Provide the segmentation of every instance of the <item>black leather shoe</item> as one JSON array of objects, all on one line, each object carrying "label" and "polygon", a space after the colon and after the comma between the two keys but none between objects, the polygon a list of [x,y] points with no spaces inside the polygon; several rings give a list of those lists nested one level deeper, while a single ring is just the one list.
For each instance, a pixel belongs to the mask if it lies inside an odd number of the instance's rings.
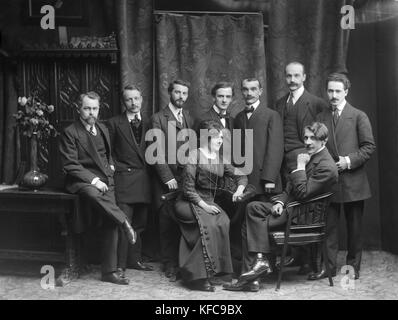
[{"label": "black leather shoe", "polygon": [[260,288],[260,286],[259,281],[255,280],[255,281],[246,282],[242,282],[240,279],[239,281],[233,284],[224,284],[223,287],[224,290],[233,291],[237,291],[254,292],[258,292]]},{"label": "black leather shoe", "polygon": [[136,233],[130,224],[126,219],[122,226],[127,238],[128,242],[133,245],[136,243],[137,236]]},{"label": "black leather shoe", "polygon": [[[322,269],[319,273],[313,273],[309,274],[308,279],[309,280],[318,280],[326,278],[328,278],[328,275],[326,269]],[[336,276],[336,270],[331,270],[331,276],[334,277]]]},{"label": "black leather shoe", "polygon": [[360,274],[358,270],[356,270],[355,273],[355,280],[358,280],[360,276]]},{"label": "black leather shoe", "polygon": [[153,271],[154,269],[154,267],[143,262],[138,261],[128,266],[129,269],[134,269],[144,271]]},{"label": "black leather shoe", "polygon": [[259,259],[257,258],[252,268],[252,269],[247,272],[242,274],[239,278],[239,281],[247,282],[252,281],[256,279],[261,275],[265,273],[269,274],[273,272],[272,271],[270,267],[268,262],[264,259]]},{"label": "black leather shoe", "polygon": [[129,284],[129,280],[126,278],[121,278],[117,271],[112,273],[103,274],[101,280],[101,281],[121,285],[127,285]]},{"label": "black leather shoe", "polygon": [[207,279],[198,279],[200,280],[196,280],[192,281],[187,285],[189,289],[197,291],[214,292],[216,291],[214,286],[210,284],[209,280]]}]

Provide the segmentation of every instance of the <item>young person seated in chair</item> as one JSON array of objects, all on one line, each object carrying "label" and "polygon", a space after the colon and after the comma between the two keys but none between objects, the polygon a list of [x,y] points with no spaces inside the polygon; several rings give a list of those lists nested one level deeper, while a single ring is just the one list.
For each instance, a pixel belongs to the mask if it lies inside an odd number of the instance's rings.
[{"label": "young person seated in chair", "polygon": [[270,230],[281,230],[287,221],[285,206],[292,201],[302,201],[319,195],[323,193],[330,192],[333,186],[337,182],[338,174],[336,165],[325,146],[328,138],[328,129],[324,124],[316,122],[311,125],[304,128],[304,141],[307,153],[298,154],[297,159],[297,168],[291,172],[284,192],[272,198],[273,203],[267,202],[255,201],[248,204],[244,223],[242,227],[242,273],[236,283],[223,285],[225,290],[236,291],[258,291],[260,287],[257,280],[261,275],[271,273],[272,271],[270,266],[269,259],[271,252],[269,236]]}]

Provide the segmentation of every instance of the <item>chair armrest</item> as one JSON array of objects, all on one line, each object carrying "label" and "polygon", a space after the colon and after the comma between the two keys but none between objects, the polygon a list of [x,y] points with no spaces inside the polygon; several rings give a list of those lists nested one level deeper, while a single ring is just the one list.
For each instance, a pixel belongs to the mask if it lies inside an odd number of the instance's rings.
[{"label": "chair armrest", "polygon": [[180,192],[181,191],[174,191],[166,193],[161,196],[161,201],[170,201],[176,199]]},{"label": "chair armrest", "polygon": [[326,199],[332,196],[334,194],[331,192],[327,193],[325,193],[315,197],[307,200],[305,201],[294,201],[289,203],[286,207],[286,208],[290,208],[305,204],[315,202],[324,199]]}]

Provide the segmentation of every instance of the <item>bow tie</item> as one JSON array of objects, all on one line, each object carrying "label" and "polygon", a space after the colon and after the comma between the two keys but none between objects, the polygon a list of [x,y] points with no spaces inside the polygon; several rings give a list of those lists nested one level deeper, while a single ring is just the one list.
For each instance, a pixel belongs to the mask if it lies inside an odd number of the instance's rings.
[{"label": "bow tie", "polygon": [[226,118],[226,114],[224,114],[218,113],[219,118],[221,119],[225,118],[224,119]]},{"label": "bow tie", "polygon": [[253,113],[254,111],[254,107],[252,106],[249,108],[245,108],[244,111],[246,113]]}]

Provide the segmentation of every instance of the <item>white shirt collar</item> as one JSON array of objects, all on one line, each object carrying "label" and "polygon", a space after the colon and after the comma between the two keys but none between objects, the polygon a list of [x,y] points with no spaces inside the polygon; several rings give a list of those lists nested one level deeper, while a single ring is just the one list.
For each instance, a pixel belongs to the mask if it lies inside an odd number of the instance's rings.
[{"label": "white shirt collar", "polygon": [[126,112],[127,118],[130,123],[135,117],[135,115],[138,115],[138,119],[141,121],[142,118],[140,112],[136,113],[132,113]]},{"label": "white shirt collar", "polygon": [[324,148],[325,150],[325,145],[321,147],[318,151],[311,155],[313,156],[318,153],[322,151]]},{"label": "white shirt collar", "polygon": [[336,107],[337,111],[338,109],[339,116],[340,116],[346,104],[346,100],[345,99],[337,106]]},{"label": "white shirt collar", "polygon": [[287,100],[289,99],[291,93],[293,96],[293,106],[297,101],[303,94],[305,89],[304,86],[301,86],[301,87],[294,91],[290,91],[290,93]]},{"label": "white shirt collar", "polygon": [[[216,105],[213,105],[213,108],[216,113],[218,114],[222,113],[220,112],[224,110],[219,109]],[[226,109],[225,112],[226,114]]]},{"label": "white shirt collar", "polygon": [[255,108],[253,109],[256,110],[260,103],[260,100],[257,100],[256,102],[250,105],[245,106],[248,108],[251,107]]},{"label": "white shirt collar", "polygon": [[171,111],[176,119],[178,119],[178,113],[181,109],[181,115],[183,118],[183,116],[182,112],[183,108],[177,108],[170,102],[169,102],[168,106]]}]

